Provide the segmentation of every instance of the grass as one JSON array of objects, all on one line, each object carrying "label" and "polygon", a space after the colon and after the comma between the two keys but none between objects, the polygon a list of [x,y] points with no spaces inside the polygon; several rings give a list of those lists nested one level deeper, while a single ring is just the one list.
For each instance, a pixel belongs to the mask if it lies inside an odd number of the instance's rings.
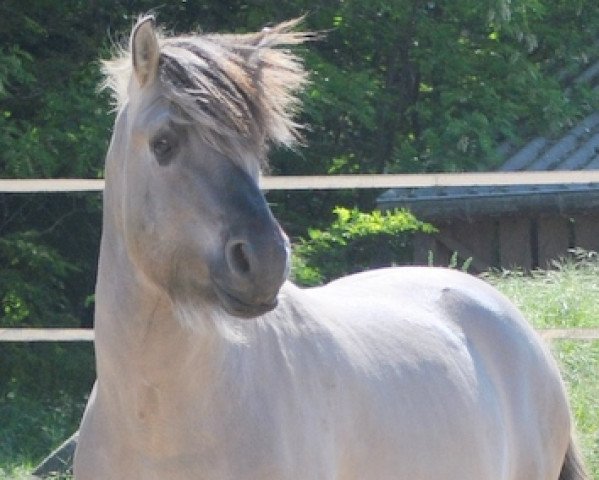
[{"label": "grass", "polygon": [[53,402],[42,400],[25,395],[15,396],[11,399],[4,398],[0,403],[0,416],[1,420],[0,433],[0,479],[30,479],[29,475],[38,462],[76,430],[83,411],[85,398],[82,393],[80,400],[75,403],[70,396],[64,395]]},{"label": "grass", "polygon": [[[485,275],[485,279],[493,284],[516,304],[536,328],[560,328],[599,327],[599,261],[592,255],[579,254],[576,259],[556,264],[553,270],[539,271],[526,275],[520,272],[494,272]],[[50,401],[24,395],[13,394],[0,399],[0,478],[26,479],[32,467],[75,429],[83,408],[85,391],[78,395],[64,395]],[[564,378],[568,386],[571,404],[577,427],[580,446],[586,458],[591,478],[599,480],[599,341],[580,341],[561,340],[553,342],[552,349],[561,366]]]},{"label": "grass", "polygon": [[537,328],[562,328],[599,327],[599,261],[595,254],[579,252],[575,258],[554,263],[554,268],[550,270],[540,270],[527,274],[512,271],[494,272],[484,275],[485,279],[494,285],[516,304],[523,312],[528,320]]},{"label": "grass", "polygon": [[[534,272],[528,276],[520,272],[496,272],[485,275],[487,281],[493,284],[517,305],[535,328],[570,328],[599,327],[599,260],[595,254],[578,252],[573,259],[565,260],[555,264],[554,269]],[[560,340],[552,342],[552,350],[560,365],[564,379],[568,388],[571,406],[578,433],[578,442],[585,457],[588,470],[594,480],[599,480],[599,341]]]},{"label": "grass", "polygon": [[18,344],[0,343],[0,479],[26,479],[36,464],[77,429],[94,377],[92,345],[88,343],[51,344],[47,343],[22,343]]}]

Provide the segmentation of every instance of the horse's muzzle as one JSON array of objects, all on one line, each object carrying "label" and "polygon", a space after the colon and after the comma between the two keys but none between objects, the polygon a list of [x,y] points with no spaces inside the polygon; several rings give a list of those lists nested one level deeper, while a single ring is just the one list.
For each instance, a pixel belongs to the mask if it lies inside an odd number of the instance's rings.
[{"label": "horse's muzzle", "polygon": [[289,240],[276,223],[273,229],[269,229],[262,233],[254,233],[250,236],[230,238],[224,245],[223,254],[218,261],[212,265],[211,274],[214,291],[222,307],[231,315],[243,318],[252,318],[263,314],[277,307],[277,295],[289,272]]}]

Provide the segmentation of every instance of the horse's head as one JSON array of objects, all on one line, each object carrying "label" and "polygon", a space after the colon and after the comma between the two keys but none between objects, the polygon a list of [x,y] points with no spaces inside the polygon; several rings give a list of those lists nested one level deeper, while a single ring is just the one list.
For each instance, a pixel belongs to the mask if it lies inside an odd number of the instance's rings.
[{"label": "horse's head", "polygon": [[305,81],[305,75],[296,58],[290,53],[272,48],[275,44],[300,42],[303,35],[287,32],[290,24],[256,34],[240,36],[199,36],[158,38],[151,17],[138,21],[131,35],[130,50],[107,65],[108,83],[115,92],[120,109],[107,162],[107,196],[116,227],[122,234],[127,254],[142,276],[167,293],[175,303],[188,304],[219,305],[235,317],[254,317],[276,307],[278,292],[288,273],[289,242],[273,216],[258,186],[259,171],[269,142],[290,144],[295,136],[295,126],[290,116],[297,101],[293,94]]}]

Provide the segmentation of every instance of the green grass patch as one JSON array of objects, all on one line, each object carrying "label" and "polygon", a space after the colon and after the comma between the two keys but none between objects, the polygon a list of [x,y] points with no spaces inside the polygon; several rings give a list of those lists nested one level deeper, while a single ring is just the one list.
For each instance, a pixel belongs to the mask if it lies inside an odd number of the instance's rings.
[{"label": "green grass patch", "polygon": [[[47,385],[47,378],[36,380],[36,376],[47,375],[48,371],[40,371],[38,362],[30,361],[30,371],[19,372],[28,379],[10,379],[0,398],[0,478],[26,479],[33,466],[74,431],[78,424],[91,384],[77,389],[74,383],[68,392]],[[494,272],[485,275],[485,279],[494,285],[516,304],[536,328],[562,328],[599,327],[599,261],[593,256],[580,254],[575,260],[556,264],[554,270],[534,272],[530,275],[519,272]],[[552,350],[560,365],[567,385],[580,443],[592,478],[599,480],[599,341],[560,340],[552,342]],[[62,357],[64,376],[54,370],[57,384],[69,383],[67,376],[73,378],[93,376],[92,355],[74,354],[76,348],[91,349],[91,344],[84,347],[69,347],[69,352]],[[44,395],[32,387],[39,384],[51,389],[52,395]],[[35,349],[23,346],[29,356],[35,354]]]},{"label": "green grass patch", "polygon": [[555,270],[541,270],[526,274],[522,272],[507,271],[485,274],[484,278],[494,285],[516,304],[535,328],[562,328],[599,327],[599,262],[594,255],[580,253],[576,259],[555,263]]},{"label": "green grass patch", "polygon": [[[563,261],[555,264],[555,269],[524,274],[520,272],[496,272],[485,275],[486,280],[493,284],[517,305],[535,328],[582,328],[599,327],[599,262],[595,255],[579,253],[575,259]],[[570,402],[578,433],[578,440],[592,478],[599,480],[599,341],[569,340],[557,340],[552,343],[552,350],[559,363],[569,392]]]},{"label": "green grass patch", "polygon": [[0,479],[27,479],[34,466],[65,440],[77,429],[95,376],[92,343],[0,343]]}]

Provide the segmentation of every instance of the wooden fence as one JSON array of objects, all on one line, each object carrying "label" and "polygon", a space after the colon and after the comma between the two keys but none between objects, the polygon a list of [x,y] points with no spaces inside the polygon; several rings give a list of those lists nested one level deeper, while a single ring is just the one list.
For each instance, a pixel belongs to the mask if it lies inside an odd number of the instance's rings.
[{"label": "wooden fence", "polygon": [[[260,181],[261,188],[265,190],[310,190],[343,189],[377,189],[400,188],[441,187],[459,186],[464,187],[488,186],[530,185],[582,184],[599,183],[599,170],[587,171],[546,171],[500,172],[448,173],[409,174],[366,174],[315,176],[263,176]],[[47,193],[101,191],[104,187],[104,179],[24,179],[14,180],[0,179],[0,193]]]},{"label": "wooden fence", "polygon": [[[5,342],[86,342],[93,341],[94,337],[94,333],[92,329],[62,328],[0,328],[0,343]],[[575,340],[599,340],[599,328],[582,328],[560,329],[539,329],[537,331],[542,338],[547,341],[562,340],[566,339]]]},{"label": "wooden fence", "polygon": [[[499,186],[512,185],[586,184],[599,182],[599,170],[584,171],[495,172],[473,173],[392,174],[374,175],[290,176],[266,176],[261,178],[260,185],[263,190],[358,189],[371,189],[470,186],[493,185]],[[101,192],[105,182],[101,179],[24,179],[14,180],[0,179],[0,193],[19,193],[23,194],[73,192]],[[0,328],[0,342],[76,342],[93,340],[93,331],[88,329],[36,328]],[[548,341],[562,339],[599,340],[599,328],[588,328],[584,329],[553,329],[539,330],[540,335]]]}]

